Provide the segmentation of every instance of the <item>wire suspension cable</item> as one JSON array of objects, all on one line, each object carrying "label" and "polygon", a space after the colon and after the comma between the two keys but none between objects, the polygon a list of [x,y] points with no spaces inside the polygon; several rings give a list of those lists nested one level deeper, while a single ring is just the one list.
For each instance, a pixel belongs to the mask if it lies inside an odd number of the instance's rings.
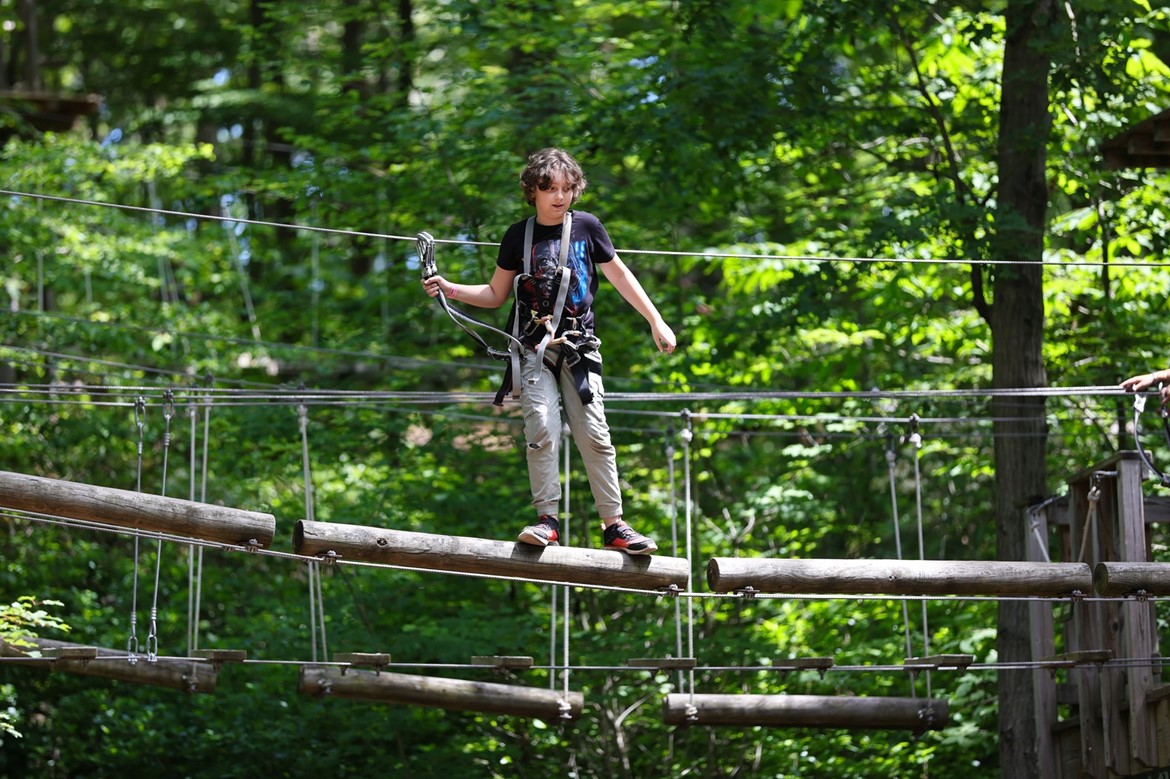
[{"label": "wire suspension cable", "polygon": [[[562,587],[563,611],[561,618],[563,634],[562,656],[566,667],[562,674],[562,718],[569,719],[569,714],[566,708],[570,692],[570,610],[571,587]],[[561,445],[564,452],[564,510],[561,524],[564,534],[564,542],[567,546],[569,542],[568,522],[570,515],[570,500],[571,480],[569,435],[571,431],[566,420],[562,428]],[[556,587],[553,591],[555,599]]]},{"label": "wire suspension cable", "polygon": [[[195,608],[195,563],[196,545],[187,543],[188,586],[187,599],[187,627],[186,640],[187,654],[193,656],[197,646]],[[190,427],[189,473],[188,486],[188,499],[193,502],[196,500],[197,468],[196,456],[198,447],[197,422],[198,414],[198,404],[193,403],[188,408]]]},{"label": "wire suspension cable", "polygon": [[[888,437],[886,452],[890,490],[896,556],[899,561],[903,560],[903,555],[900,526],[900,520],[897,497],[895,468],[896,456],[892,435]],[[906,657],[912,657],[912,644],[907,602],[902,600],[901,605]]]},{"label": "wire suspension cable", "polygon": [[[974,263],[968,258],[877,257],[786,254],[747,253],[619,248],[619,254],[670,257],[686,257],[711,261],[720,260],[811,262],[854,263],[899,263],[909,265],[977,265],[992,266],[1033,265],[1076,268],[1123,267],[1162,268],[1170,263],[1115,259],[1068,261],[1046,261],[1039,263],[1016,259],[984,259]],[[131,205],[40,193],[5,189],[0,189],[0,195],[74,205],[94,206],[162,216],[172,216],[187,220],[204,220],[219,221],[228,225],[248,225],[358,237],[412,241],[416,237],[365,231],[234,217],[222,209],[219,215]],[[475,241],[464,239],[440,239],[432,238],[433,242],[476,247],[498,247],[498,242]]]},{"label": "wire suspension cable", "polygon": [[[128,653],[131,657],[131,663],[136,658],[138,650],[137,627],[137,594],[138,580],[139,534],[136,529],[133,535],[133,556],[132,599],[127,646]],[[137,429],[137,454],[136,491],[141,493],[142,483],[143,446],[146,399],[140,395],[135,401],[134,412],[134,418]]]},{"label": "wire suspension cable", "polygon": [[[209,374],[206,378],[203,397],[203,428],[202,457],[200,475],[200,502],[207,503],[207,487],[209,464],[210,418],[213,399],[211,394],[214,384],[213,377]],[[194,647],[198,647],[201,609],[202,577],[204,550],[204,545],[198,545],[196,580]]]},{"label": "wire suspension cable", "polygon": [[[669,491],[669,507],[671,523],[672,556],[679,557],[678,524],[678,501],[676,481],[674,431],[670,430],[667,434],[665,442],[665,452],[667,464]],[[676,657],[683,657],[683,647],[681,605],[679,599],[675,597],[674,602],[675,640]],[[680,669],[677,673],[677,685],[680,693],[686,690],[684,670]]]},{"label": "wire suspension cable", "polygon": [[[684,500],[686,557],[688,561],[688,571],[687,592],[694,592],[693,516],[691,482],[691,441],[693,437],[693,420],[689,410],[683,410],[682,415],[684,426],[682,433],[684,460]],[[694,658],[694,599],[687,599],[687,628],[688,632],[687,657]],[[694,669],[690,669],[688,674],[689,710],[694,710],[695,673]]]},{"label": "wire suspension cable", "polygon": [[[926,561],[925,551],[922,497],[922,488],[920,464],[922,441],[922,436],[918,429],[916,415],[912,424],[911,442],[914,446],[914,464],[918,543],[919,547],[919,560]],[[930,656],[930,638],[927,605],[925,600],[921,602],[924,656]],[[926,698],[931,696],[931,674],[929,669],[925,672],[926,690]]]},{"label": "wire suspension cable", "polygon": [[[315,662],[318,658],[316,637],[320,634],[323,657],[328,658],[325,623],[325,614],[321,581],[320,562],[312,561],[308,565],[309,594],[312,656]],[[314,521],[314,503],[308,437],[308,417],[307,408],[301,404],[297,409],[302,445],[302,458],[306,519]]]},{"label": "wire suspension cable", "polygon": [[[158,651],[158,631],[157,627],[158,605],[158,599],[160,587],[162,551],[162,540],[160,536],[156,542],[154,588],[150,614],[150,624],[147,642],[147,656],[149,661],[153,662],[157,659]],[[171,440],[171,421],[174,413],[173,394],[168,390],[164,395],[164,405],[163,409],[164,421],[163,458],[160,495],[166,496],[169,452]]]}]

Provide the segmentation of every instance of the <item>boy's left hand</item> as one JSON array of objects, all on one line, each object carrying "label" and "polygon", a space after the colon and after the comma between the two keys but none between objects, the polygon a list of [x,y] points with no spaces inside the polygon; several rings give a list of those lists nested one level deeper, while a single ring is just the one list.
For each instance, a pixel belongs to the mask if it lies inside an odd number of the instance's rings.
[{"label": "boy's left hand", "polygon": [[660,352],[669,354],[673,352],[677,344],[675,335],[671,328],[664,323],[656,323],[652,325],[652,335],[656,346]]}]

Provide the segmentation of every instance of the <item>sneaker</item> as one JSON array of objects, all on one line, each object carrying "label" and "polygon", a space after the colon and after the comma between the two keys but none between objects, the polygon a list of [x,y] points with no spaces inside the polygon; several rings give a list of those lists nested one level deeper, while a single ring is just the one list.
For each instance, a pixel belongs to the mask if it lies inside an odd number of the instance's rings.
[{"label": "sneaker", "polygon": [[517,537],[520,542],[543,547],[551,545],[558,546],[558,532],[559,526],[556,518],[551,516],[541,516],[536,524],[525,527]]},{"label": "sneaker", "polygon": [[605,549],[618,550],[633,555],[647,555],[657,551],[657,544],[652,540],[635,531],[623,521],[618,521],[604,529],[603,536]]}]

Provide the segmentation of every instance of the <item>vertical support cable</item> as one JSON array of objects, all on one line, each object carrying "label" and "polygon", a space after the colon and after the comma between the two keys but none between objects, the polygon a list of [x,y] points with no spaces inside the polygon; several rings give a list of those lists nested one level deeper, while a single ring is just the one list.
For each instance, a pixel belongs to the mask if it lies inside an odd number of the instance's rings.
[{"label": "vertical support cable", "polygon": [[[322,587],[321,583],[320,564],[316,561],[309,561],[308,566],[312,658],[315,663],[318,659],[317,644],[318,631],[320,632],[323,657],[328,657]],[[308,521],[314,521],[315,517],[313,505],[314,501],[308,439],[308,422],[307,407],[302,403],[297,407],[302,444],[302,459],[305,507],[305,516]]]},{"label": "vertical support cable", "polygon": [[[558,523],[558,543],[568,546],[568,516],[570,508],[570,493],[571,487],[570,470],[570,448],[564,444],[570,434],[569,426],[563,421],[561,435],[563,454],[562,467],[563,501]],[[558,585],[552,585],[551,590],[550,617],[550,672],[549,676],[550,690],[556,690],[557,662],[558,652],[557,648],[558,604],[560,594]],[[566,626],[563,640],[564,646],[562,676],[568,665],[567,632],[568,608],[568,588],[565,586],[564,603],[564,618]]]},{"label": "vertical support cable", "polygon": [[[159,534],[156,546],[156,562],[152,603],[150,613],[150,623],[147,641],[147,660],[154,663],[157,659],[158,640],[157,627],[158,600],[161,570],[162,538]],[[174,411],[173,392],[169,389],[164,392],[164,406],[163,410],[164,418],[163,461],[161,485],[161,496],[166,496],[169,453],[171,438],[171,421]]]},{"label": "vertical support cable", "polygon": [[[887,435],[886,458],[887,460],[895,544],[896,550],[896,556],[899,561],[903,560],[903,553],[900,529],[900,519],[897,499],[895,466],[896,458],[892,435]],[[912,657],[912,643],[907,601],[903,598],[901,602],[906,658]]]},{"label": "vertical support cable", "polygon": [[[570,432],[567,422],[562,427],[561,438],[564,460],[563,497],[564,495],[563,511],[559,527],[560,541],[567,546],[569,542],[569,527],[571,484],[571,471],[570,464],[571,448],[568,444]],[[568,702],[570,681],[570,587],[566,585],[561,588],[563,592],[563,605],[561,619],[563,632],[562,647],[562,658],[564,665],[562,676],[564,703]]]},{"label": "vertical support cable", "polygon": [[[195,544],[187,544],[188,558],[188,598],[187,621],[186,652],[187,656],[193,656],[197,640],[195,636]],[[198,401],[194,400],[188,408],[188,414],[190,422],[190,435],[191,443],[189,457],[189,482],[188,499],[193,502],[196,500],[196,483],[197,465],[196,454],[198,446],[197,424],[198,408]]]},{"label": "vertical support cable", "polygon": [[[688,561],[687,600],[687,618],[688,630],[687,657],[694,657],[694,598],[689,595],[693,592],[694,571],[692,508],[691,477],[691,442],[693,438],[693,430],[692,417],[689,409],[684,409],[682,413],[685,426],[681,434],[684,447],[684,497],[686,557]],[[693,667],[689,671],[689,706],[694,708],[695,673]]]},{"label": "vertical support cable", "polygon": [[[200,483],[200,502],[207,503],[207,485],[209,462],[210,416],[213,397],[211,391],[213,380],[209,373],[207,377],[207,388],[205,392],[202,455]],[[200,616],[201,612],[201,594],[204,547],[199,545],[196,555],[196,579],[193,640],[192,645],[192,650],[198,649]]]},{"label": "vertical support cable", "polygon": [[[138,641],[136,632],[137,624],[137,597],[138,575],[139,541],[139,532],[136,528],[134,532],[133,555],[132,600],[127,647],[130,662],[135,663],[137,659]],[[137,458],[136,491],[141,493],[145,415],[146,399],[142,396],[138,396],[135,401],[134,410],[135,423],[137,428]]]},{"label": "vertical support cable", "polygon": [[[678,516],[675,459],[674,430],[669,428],[666,435],[665,455],[667,462],[669,493],[670,497],[669,506],[671,526],[672,556],[677,558],[679,554],[678,529]],[[683,657],[682,621],[680,600],[676,596],[674,603],[676,657]],[[678,674],[678,686],[680,690],[685,687],[683,670],[679,669]]]},{"label": "vertical support cable", "polygon": [[[911,428],[912,432],[910,438],[915,447],[915,482],[917,521],[917,528],[919,548],[919,559],[925,561],[925,551],[922,502],[922,490],[920,465],[922,438],[918,430],[919,417],[915,413],[911,418]],[[923,630],[923,650],[924,656],[929,656],[930,652],[929,624],[927,610],[927,603],[924,598],[921,603]],[[928,669],[925,673],[927,699],[931,694],[931,674]]]}]

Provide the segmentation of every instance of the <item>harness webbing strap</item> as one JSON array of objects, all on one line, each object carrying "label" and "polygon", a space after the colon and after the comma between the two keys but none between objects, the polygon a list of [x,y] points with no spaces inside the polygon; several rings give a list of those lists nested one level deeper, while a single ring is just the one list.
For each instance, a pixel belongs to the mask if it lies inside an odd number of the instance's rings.
[{"label": "harness webbing strap", "polygon": [[[536,359],[542,362],[549,342],[553,339],[561,321],[567,296],[571,272],[567,265],[568,255],[571,239],[572,212],[566,212],[562,224],[562,233],[558,261],[560,277],[557,296],[551,315],[550,327],[536,349]],[[518,291],[521,275],[517,274],[513,281],[514,304],[512,342],[510,346],[512,395],[517,399],[520,395],[520,330],[521,310]],[[535,217],[531,217],[526,221],[523,252],[523,275],[529,275],[532,269],[531,262]]]},{"label": "harness webbing strap", "polygon": [[546,333],[536,350],[536,357],[537,361],[543,361],[546,349],[554,337],[560,324],[568,292],[568,288],[571,275],[571,270],[563,265],[559,268],[560,280],[557,297],[550,320],[546,328]]}]

